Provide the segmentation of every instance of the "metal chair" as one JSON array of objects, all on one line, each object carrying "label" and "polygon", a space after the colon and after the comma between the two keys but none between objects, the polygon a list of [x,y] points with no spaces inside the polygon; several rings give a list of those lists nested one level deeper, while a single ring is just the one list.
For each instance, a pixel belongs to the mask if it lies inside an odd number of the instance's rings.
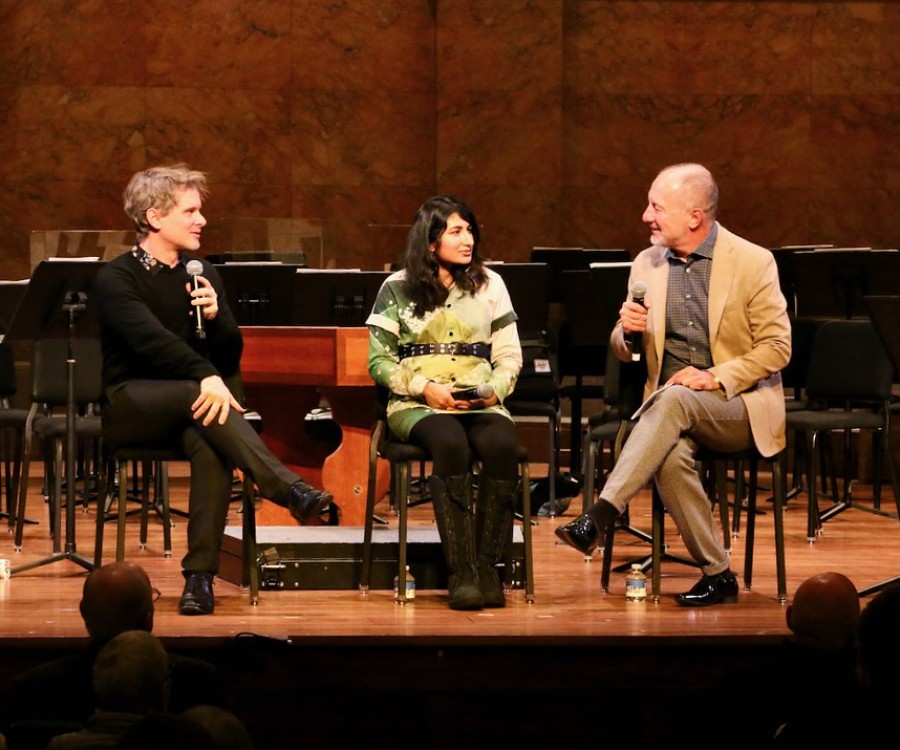
[{"label": "metal chair", "polygon": [[[112,497],[116,474],[118,474],[117,513],[116,561],[125,560],[125,541],[129,494],[128,465],[141,466],[142,488],[139,493],[141,521],[139,543],[141,550],[147,546],[149,510],[154,509],[159,513],[163,528],[164,556],[168,558],[172,553],[170,496],[168,478],[168,464],[173,461],[185,461],[189,458],[177,447],[148,446],[112,447],[106,460],[106,471],[101,498]],[[255,517],[256,489],[251,477],[244,475],[241,479],[242,544],[243,578],[249,582],[250,603],[255,606],[259,600],[259,575]],[[104,529],[107,518],[99,501],[96,522],[94,565],[102,565]],[[258,433],[262,430],[262,418],[257,412],[249,411],[242,414]],[[232,387],[232,393],[242,394],[242,390],[235,391]]]},{"label": "metal chair", "polygon": [[[35,340],[32,355],[32,400],[24,430],[22,469],[16,523],[15,550],[21,551],[33,436],[37,435],[44,443],[45,482],[50,514],[50,527],[54,542],[54,552],[61,552],[61,534],[62,483],[64,471],[64,448],[68,435],[67,416],[59,411],[68,405],[67,361],[69,354],[69,342],[64,339]],[[102,362],[99,338],[74,339],[73,348],[77,363],[72,394],[77,412],[74,425],[75,438],[83,449],[85,460],[82,470],[85,500],[88,493],[91,474],[96,471],[94,457],[99,456],[99,447],[102,436],[102,426],[97,406],[102,396],[101,372]]]},{"label": "metal chair", "polygon": [[0,516],[7,515],[10,533],[15,528],[16,509],[22,472],[24,433],[28,416],[28,409],[12,407],[12,400],[17,392],[17,381],[12,347],[8,341],[2,340],[0,344],[0,455],[2,455],[2,485],[0,485],[0,497],[5,496],[6,510]]},{"label": "metal chair", "polygon": [[[812,544],[821,532],[824,523],[851,507],[879,513],[883,465],[887,459],[898,515],[900,515],[900,496],[896,471],[890,454],[890,424],[893,369],[883,344],[871,320],[830,320],[822,324],[815,336],[806,385],[806,393],[810,403],[808,408],[787,413],[787,429],[805,434],[807,438],[806,454],[809,458],[807,470],[808,513],[807,540]],[[833,432],[844,432],[844,483],[842,496],[835,496],[835,503],[823,512],[819,508],[820,442]],[[851,435],[853,431],[872,433],[874,442],[873,461],[873,509],[853,503],[851,497],[851,469],[852,448]]]},{"label": "metal chair", "polygon": [[[408,519],[412,468],[430,460],[430,455],[421,447],[393,438],[388,427],[385,412],[387,397],[386,390],[379,387],[376,402],[376,416],[372,431],[369,450],[369,469],[362,560],[359,588],[362,594],[368,593],[371,578],[373,529],[376,519],[375,515],[377,475],[377,463],[379,459],[387,460],[390,467],[390,487],[391,503],[398,511],[398,545],[397,602],[404,605],[407,601],[406,590]],[[534,595],[529,460],[526,448],[520,445],[518,458],[520,469],[519,479],[522,490],[522,524],[524,547],[525,585],[525,598],[527,603],[533,603]],[[512,556],[509,550],[504,563],[505,580],[508,585],[512,580]],[[511,547],[513,539],[511,535],[509,542]]]},{"label": "metal chair", "polygon": [[[585,433],[583,452],[585,459],[584,512],[593,504],[603,446],[609,444],[613,466],[620,453],[633,424],[631,417],[641,400],[646,373],[643,363],[620,362],[613,352],[608,352],[605,376],[606,400],[607,408]],[[698,469],[706,475],[710,502],[718,506],[725,548],[731,550],[728,504],[727,475],[729,464],[735,467],[736,488],[735,497],[735,532],[744,498],[744,486],[738,479],[745,465],[749,467],[749,480],[746,493],[747,521],[745,552],[744,587],[749,590],[752,579],[752,561],[756,516],[758,465],[763,459],[755,449],[732,453],[722,453],[702,448],[697,455]],[[607,535],[602,550],[601,591],[608,592],[615,535],[616,531],[626,531],[652,544],[650,556],[624,563],[614,570],[626,571],[637,561],[643,568],[652,567],[651,601],[659,602],[661,563],[666,560],[698,568],[696,561],[669,554],[665,544],[665,509],[657,489],[653,485],[651,506],[652,526],[650,534],[630,526],[627,508]],[[786,452],[782,452],[771,459],[775,494],[775,532],[779,600],[786,601],[783,523],[782,513],[787,490],[784,469]]]}]

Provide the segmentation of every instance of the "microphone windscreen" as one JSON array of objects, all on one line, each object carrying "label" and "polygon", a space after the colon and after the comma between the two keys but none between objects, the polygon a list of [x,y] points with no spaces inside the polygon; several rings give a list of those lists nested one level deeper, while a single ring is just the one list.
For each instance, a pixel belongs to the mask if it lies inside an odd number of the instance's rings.
[{"label": "microphone windscreen", "polygon": [[640,281],[633,282],[631,289],[631,294],[634,301],[642,302],[646,294],[647,290],[646,284]]},{"label": "microphone windscreen", "polygon": [[201,275],[203,272],[203,265],[201,261],[195,259],[190,261],[186,265],[186,270],[189,275],[194,276]]},{"label": "microphone windscreen", "polygon": [[478,399],[487,399],[493,397],[494,393],[494,389],[492,385],[488,383],[477,386],[476,391]]}]

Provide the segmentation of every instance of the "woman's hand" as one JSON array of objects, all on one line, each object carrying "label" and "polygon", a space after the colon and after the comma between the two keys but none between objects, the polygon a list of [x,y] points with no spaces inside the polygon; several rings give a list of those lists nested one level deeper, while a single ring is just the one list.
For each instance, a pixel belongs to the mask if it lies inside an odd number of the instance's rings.
[{"label": "woman's hand", "polygon": [[500,402],[495,392],[489,399],[457,399],[454,395],[455,389],[449,386],[430,381],[422,392],[426,402],[431,408],[443,410],[458,410],[462,411],[482,409]]}]

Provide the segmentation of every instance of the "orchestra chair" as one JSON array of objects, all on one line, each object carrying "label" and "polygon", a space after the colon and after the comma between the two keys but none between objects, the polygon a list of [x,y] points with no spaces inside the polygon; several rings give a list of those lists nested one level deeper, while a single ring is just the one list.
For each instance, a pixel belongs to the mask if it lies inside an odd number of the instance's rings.
[{"label": "orchestra chair", "polygon": [[[807,540],[813,544],[827,521],[851,507],[879,514],[883,466],[887,459],[898,516],[900,508],[897,473],[891,458],[890,439],[890,424],[893,369],[886,350],[871,320],[828,320],[821,325],[815,334],[805,392],[809,401],[808,408],[787,413],[787,429],[806,434],[808,511]],[[842,496],[835,495],[834,505],[820,512],[817,484],[819,485],[821,444],[832,432],[844,432],[844,483]],[[862,506],[851,501],[851,466],[852,450],[851,433],[871,432],[873,439],[873,508]]]},{"label": "orchestra chair", "polygon": [[[697,455],[697,461],[703,468],[709,468],[712,475],[718,477],[718,504],[726,547],[730,551],[728,527],[727,498],[722,478],[725,474],[729,463],[745,464],[749,466],[749,478],[746,501],[747,514],[743,581],[745,591],[751,590],[757,509],[758,483],[758,466],[760,461],[771,461],[774,492],[773,510],[776,557],[777,595],[780,603],[787,602],[786,570],[783,517],[787,487],[785,471],[786,451],[782,450],[773,457],[764,458],[754,449],[730,453],[722,453],[702,448]],[[667,559],[694,567],[700,567],[695,561],[667,554],[665,544],[665,508],[654,484],[652,491],[651,511],[652,521],[652,551],[649,563],[652,568],[650,599],[657,604],[661,596],[661,563]],[[602,553],[601,589],[604,593],[608,591],[616,526],[608,535]],[[621,570],[630,568],[631,562],[616,569]]]},{"label": "orchestra chair", "polygon": [[[24,430],[21,477],[16,523],[15,550],[21,551],[33,437],[37,435],[42,442],[45,470],[45,483],[50,515],[50,528],[54,543],[54,553],[61,552],[61,516],[65,450],[68,433],[66,410],[68,399],[67,361],[69,357],[69,342],[65,339],[42,339],[33,341],[32,358],[32,385],[31,402]],[[85,457],[83,472],[85,502],[88,494],[89,476],[93,470],[87,457],[99,455],[102,429],[98,406],[102,396],[101,368],[102,358],[99,338],[79,338],[72,341],[75,362],[73,394],[76,411],[74,428],[76,440]]]},{"label": "orchestra chair", "polygon": [[[179,447],[161,447],[157,445],[117,447],[106,444],[107,453],[104,489],[100,497],[110,497],[109,507],[114,495],[117,506],[116,522],[116,562],[125,559],[125,542],[128,511],[128,464],[141,467],[142,483],[139,495],[141,520],[139,543],[141,551],[147,548],[149,510],[154,509],[160,514],[163,530],[164,558],[172,556],[170,495],[168,477],[169,462],[189,460]],[[251,605],[257,605],[259,600],[259,575],[255,517],[257,494],[253,480],[248,474],[241,477],[242,554],[243,578],[249,582],[249,596]],[[94,564],[99,567],[102,563],[106,515],[99,503],[96,523]],[[262,431],[262,419],[260,413],[248,411],[242,415],[258,433]],[[226,379],[232,392],[243,403],[243,389],[239,379]],[[118,492],[114,491],[118,473]]]},{"label": "orchestra chair", "polygon": [[[611,351],[607,357],[605,376],[607,409],[592,422],[585,434],[583,453],[585,457],[584,512],[595,502],[602,486],[602,472],[598,470],[605,445],[609,445],[612,466],[620,453],[633,424],[631,416],[641,401],[646,372],[643,363],[621,362]],[[730,552],[730,541],[727,482],[729,465],[735,466],[735,477],[743,473],[743,466],[749,466],[749,481],[746,492],[746,504],[748,516],[745,547],[744,586],[748,591],[752,581],[752,564],[758,488],[758,465],[762,458],[755,449],[732,453],[721,453],[701,448],[697,455],[698,466],[706,481],[711,503],[718,506],[725,548]],[[643,567],[652,567],[651,594],[654,601],[659,602],[661,563],[667,560],[698,568],[697,562],[667,553],[665,542],[665,509],[654,483],[651,493],[652,530],[649,535],[630,526],[627,507],[606,537],[602,548],[601,591],[608,592],[615,535],[616,531],[626,531],[652,544],[651,556],[627,562],[617,567],[616,571],[627,571],[635,561]],[[783,524],[783,506],[787,489],[784,470],[787,452],[783,451],[771,459],[776,507],[775,524],[776,557],[779,601],[786,601],[786,587]],[[739,515],[744,499],[744,484],[735,481],[735,515]]]},{"label": "orchestra chair", "polygon": [[[400,604],[407,603],[406,593],[408,514],[411,492],[410,486],[413,467],[432,460],[427,451],[419,446],[393,438],[387,425],[386,408],[389,395],[387,389],[376,385],[376,414],[369,447],[369,466],[362,561],[359,588],[362,594],[368,594],[371,576],[373,528],[376,521],[375,508],[377,501],[377,461],[382,458],[389,463],[389,484],[390,504],[398,510],[398,564],[396,601]],[[525,576],[525,601],[530,604],[534,602],[534,587],[529,459],[527,449],[520,445],[518,458],[520,469],[519,483],[522,491],[522,510],[521,519],[523,532]],[[509,540],[509,548],[504,561],[505,585],[510,585],[512,574],[512,534]]]},{"label": "orchestra chair", "polygon": [[[811,358],[813,342],[818,329],[826,319],[822,318],[808,318],[791,316],[791,358],[788,364],[782,371],[782,382],[785,394],[785,404],[786,412],[802,411],[809,408],[809,401],[805,390]],[[787,495],[788,501],[803,492],[803,479],[809,459],[806,454],[807,442],[805,433],[801,430],[789,431],[788,437],[793,453],[793,459],[791,463],[791,479]],[[820,492],[837,499],[838,493],[834,453],[830,440],[826,439],[820,443]]]},{"label": "orchestra chair", "polygon": [[604,399],[604,384],[584,382],[592,377],[605,375],[610,334],[619,318],[619,310],[626,291],[631,264],[628,254],[617,258],[616,254],[624,251],[608,250],[609,261],[600,262],[594,261],[580,269],[566,270],[559,274],[561,295],[565,313],[559,336],[559,361],[561,378],[572,377],[575,383],[562,386],[560,395],[571,402],[570,463],[572,471],[580,470],[582,466],[581,446],[583,402],[592,399]]},{"label": "orchestra chair", "polygon": [[7,515],[10,534],[15,530],[16,509],[22,472],[24,433],[29,411],[28,409],[13,407],[12,401],[18,390],[13,351],[10,341],[0,340],[0,454],[2,454],[2,484],[0,484],[0,498],[5,497],[5,511],[0,512],[0,516]]},{"label": "orchestra chair", "polygon": [[514,420],[533,419],[545,421],[547,430],[547,470],[548,488],[547,515],[555,516],[559,507],[556,498],[556,482],[560,461],[560,433],[562,421],[559,372],[558,339],[550,324],[550,306],[553,281],[552,268],[547,263],[533,262],[529,263],[493,263],[488,266],[502,276],[518,317],[517,326],[523,357],[523,364],[514,389],[503,402]]},{"label": "orchestra chair", "polygon": [[[582,513],[586,512],[596,500],[608,473],[613,467],[632,424],[629,418],[640,402],[647,371],[642,363],[622,362],[617,358],[612,347],[607,347],[604,380],[603,411],[590,415],[582,442],[583,472],[584,481]],[[616,529],[625,531],[648,543],[652,543],[652,537],[644,531],[630,525],[629,507],[616,519]],[[592,559],[592,553],[584,557],[586,562]],[[605,458],[609,456],[608,467]]]},{"label": "orchestra chair", "polygon": [[[610,461],[609,471],[614,465],[635,422],[631,417],[641,403],[646,376],[645,362],[622,362],[610,347],[607,352],[604,382],[606,407],[600,414],[590,416],[583,443],[584,479],[583,513],[598,499],[607,472],[603,466],[604,446],[608,446]],[[654,564],[654,570],[659,570],[659,562],[664,559],[696,567],[692,560],[673,555],[665,551],[663,518],[666,512],[654,485],[652,489],[652,517],[655,523],[651,534],[630,524],[630,504],[616,520],[611,530],[601,541],[599,551],[602,560],[601,575],[601,592],[607,592],[611,573],[615,532],[627,532],[641,540],[650,543],[652,551],[659,547],[659,556],[647,555],[622,563],[614,569],[618,572],[628,571],[633,564],[639,564],[644,571]],[[592,560],[591,554],[585,556],[585,563]]]}]

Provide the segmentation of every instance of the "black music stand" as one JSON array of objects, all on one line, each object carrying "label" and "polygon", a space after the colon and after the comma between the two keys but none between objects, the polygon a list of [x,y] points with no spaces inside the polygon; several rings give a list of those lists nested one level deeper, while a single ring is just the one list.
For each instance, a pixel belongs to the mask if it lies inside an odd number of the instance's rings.
[{"label": "black music stand", "polygon": [[796,314],[801,317],[850,319],[867,317],[867,310],[863,300],[864,296],[881,295],[891,295],[900,293],[900,252],[893,249],[855,249],[835,248],[793,252],[791,259],[794,289],[796,296]]},{"label": "black music stand", "polygon": [[384,281],[390,274],[386,271],[368,271],[348,269],[308,270],[300,268],[294,272],[290,325],[299,326],[363,327],[371,311],[378,293]]},{"label": "black music stand", "polygon": [[562,275],[563,271],[580,270],[587,270],[592,263],[616,262],[621,261],[626,262],[631,260],[631,255],[626,249],[619,248],[533,248],[530,257],[531,262],[547,263],[551,268],[553,279],[551,290],[551,302],[561,302],[563,298],[562,289]]},{"label": "black music stand", "polygon": [[215,267],[222,279],[227,300],[239,326],[290,326],[294,276],[300,265],[274,262],[242,262],[226,262]]},{"label": "black music stand", "polygon": [[[63,560],[74,562],[89,571],[94,568],[93,562],[77,553],[75,537],[75,465],[76,461],[75,408],[75,367],[74,342],[77,324],[81,335],[99,335],[99,317],[95,306],[89,306],[87,302],[95,277],[104,263],[97,261],[42,261],[35,270],[7,334],[7,338],[33,341],[46,338],[66,338],[68,342],[67,371],[67,401],[66,416],[67,432],[66,455],[66,532],[64,548],[43,559],[12,568],[11,575]],[[57,527],[55,550],[59,548]]]},{"label": "black music stand", "polygon": [[[872,321],[884,345],[895,372],[895,378],[900,372],[900,295],[873,296],[863,296],[863,300],[868,310]],[[860,597],[875,593],[889,586],[900,582],[900,574],[860,591]],[[900,498],[895,497],[895,501],[900,517]],[[895,470],[891,463],[891,471]]]},{"label": "black music stand", "polygon": [[603,375],[605,371],[606,357],[610,334],[618,318],[618,312],[625,297],[631,265],[630,261],[596,262],[590,263],[588,268],[575,270],[563,270],[559,275],[565,312],[565,321],[560,333],[559,354],[561,374],[574,376],[574,387],[565,386],[564,394],[571,399],[570,462],[572,470],[581,473],[581,439],[582,401],[592,396],[603,398],[602,390],[585,388],[583,381],[586,375]]}]

